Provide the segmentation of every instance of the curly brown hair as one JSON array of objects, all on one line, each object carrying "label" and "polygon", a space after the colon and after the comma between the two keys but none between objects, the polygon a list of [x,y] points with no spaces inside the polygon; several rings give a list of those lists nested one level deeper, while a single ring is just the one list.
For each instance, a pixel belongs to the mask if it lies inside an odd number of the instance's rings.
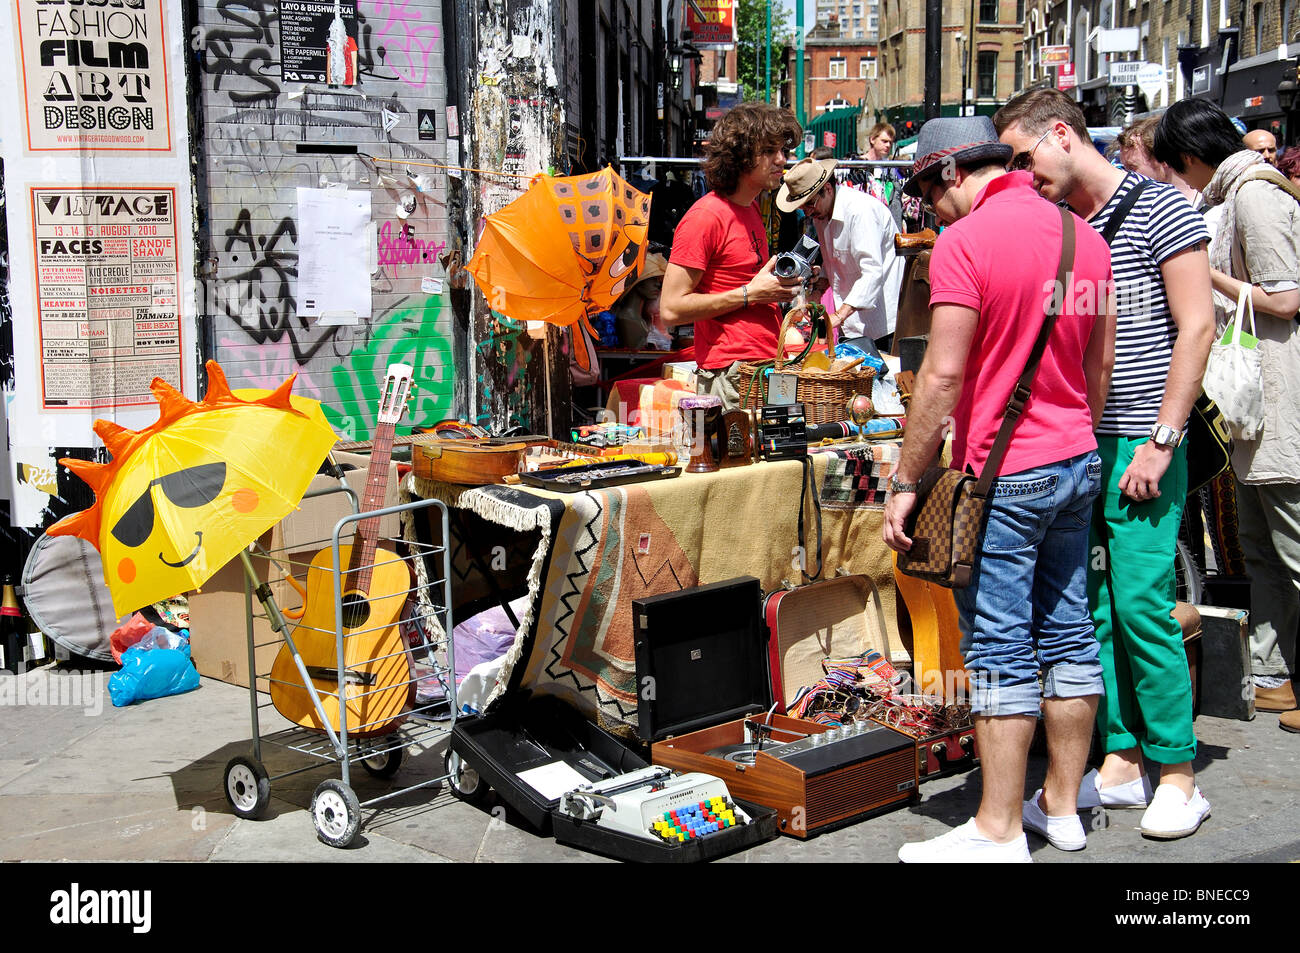
[{"label": "curly brown hair", "polygon": [[755,167],[757,156],[776,146],[791,152],[802,137],[802,129],[790,110],[763,102],[750,101],[736,105],[718,120],[706,145],[703,168],[708,186],[721,195],[730,195],[737,190],[742,176]]}]

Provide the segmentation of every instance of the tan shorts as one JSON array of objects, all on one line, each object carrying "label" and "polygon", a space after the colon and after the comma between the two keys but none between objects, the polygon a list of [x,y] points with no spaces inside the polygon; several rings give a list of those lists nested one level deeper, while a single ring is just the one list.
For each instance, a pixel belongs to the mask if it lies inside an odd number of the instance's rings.
[{"label": "tan shorts", "polygon": [[739,380],[741,361],[736,361],[727,367],[711,370],[701,369],[697,370],[697,395],[714,395],[721,399],[723,412],[740,408]]}]

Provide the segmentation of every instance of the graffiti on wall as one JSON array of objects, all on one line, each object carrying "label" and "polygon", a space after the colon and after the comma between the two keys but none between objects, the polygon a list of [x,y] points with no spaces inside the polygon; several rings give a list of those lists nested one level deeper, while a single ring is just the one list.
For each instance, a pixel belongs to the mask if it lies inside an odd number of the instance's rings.
[{"label": "graffiti on wall", "polygon": [[[209,249],[204,311],[213,321],[215,353],[232,379],[264,387],[297,372],[300,392],[321,400],[331,423],[348,438],[366,439],[374,428],[374,409],[388,361],[413,362],[420,390],[406,423],[427,424],[450,415],[454,358],[442,296],[421,291],[421,280],[443,275],[438,259],[446,248],[445,191],[441,173],[419,167],[425,186],[414,201],[406,163],[444,162],[445,143],[420,138],[415,119],[420,109],[440,115],[445,104],[440,0],[359,0],[357,7],[357,74],[354,86],[287,82],[282,79],[278,0],[200,0],[199,24],[190,42],[202,78]],[[296,295],[300,255],[296,189],[333,187],[372,189],[373,235],[372,317],[354,325],[323,325],[298,315]],[[399,217],[395,212],[405,201],[412,210]]]}]

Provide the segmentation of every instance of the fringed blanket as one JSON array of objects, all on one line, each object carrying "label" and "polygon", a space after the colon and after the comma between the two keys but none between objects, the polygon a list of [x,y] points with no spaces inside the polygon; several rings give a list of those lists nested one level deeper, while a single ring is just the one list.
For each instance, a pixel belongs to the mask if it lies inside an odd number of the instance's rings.
[{"label": "fringed blanket", "polygon": [[[607,729],[629,737],[636,732],[638,691],[632,625],[633,600],[739,576],[755,576],[766,591],[801,582],[798,523],[804,467],[795,460],[742,467],[704,475],[685,474],[673,480],[567,494],[495,486],[466,490],[418,481],[413,488],[503,526],[542,533],[529,574],[529,592],[535,594],[490,701],[517,687],[563,697]],[[897,634],[892,564],[881,537],[882,516],[878,499],[859,506],[847,500],[823,509],[821,547],[823,578],[839,569],[871,575],[879,590],[888,623],[891,660],[908,665],[911,661]],[[829,465],[842,466],[849,454],[839,448],[813,455],[815,486],[824,488]],[[811,549],[818,545],[811,496],[805,503],[806,545]],[[856,449],[858,464],[875,458],[879,446]],[[806,566],[817,566],[816,552],[808,554]]]}]

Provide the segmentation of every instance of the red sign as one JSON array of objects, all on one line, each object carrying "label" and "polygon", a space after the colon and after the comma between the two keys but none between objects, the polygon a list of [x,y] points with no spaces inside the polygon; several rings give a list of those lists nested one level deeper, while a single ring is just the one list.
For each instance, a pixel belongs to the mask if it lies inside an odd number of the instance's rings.
[{"label": "red sign", "polygon": [[836,133],[827,131],[823,133],[823,146],[830,148],[835,148],[837,138]]},{"label": "red sign", "polygon": [[1077,86],[1077,76],[1075,70],[1075,63],[1062,63],[1057,68],[1057,80],[1056,85],[1058,89],[1063,90],[1072,89]]},{"label": "red sign", "polygon": [[[686,28],[692,32],[692,39],[695,46],[701,49],[731,48],[735,42],[736,27],[735,10],[735,0],[698,0],[686,4]],[[696,13],[697,8],[702,17]]]}]

